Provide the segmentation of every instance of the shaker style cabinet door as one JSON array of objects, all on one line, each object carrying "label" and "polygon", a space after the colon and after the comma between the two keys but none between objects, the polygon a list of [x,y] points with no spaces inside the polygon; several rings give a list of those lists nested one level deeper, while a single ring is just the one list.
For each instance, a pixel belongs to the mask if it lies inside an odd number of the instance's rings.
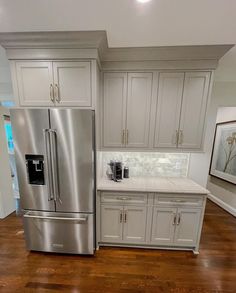
[{"label": "shaker style cabinet door", "polygon": [[182,95],[184,82],[184,73],[160,73],[159,78],[159,86],[157,100],[157,108],[156,117],[155,132],[154,147],[161,148],[177,148],[178,133],[181,108]]},{"label": "shaker style cabinet door", "polygon": [[104,82],[103,105],[103,117],[102,124],[103,138],[103,147],[125,147],[125,130],[126,108],[127,82],[127,73],[104,73]]},{"label": "shaker style cabinet door", "polygon": [[69,106],[88,107],[92,106],[91,78],[91,70],[89,61],[85,62],[79,61],[78,62],[72,61],[63,61],[59,62],[53,62],[54,87],[54,91],[55,101],[57,106]]},{"label": "shaker style cabinet door", "polygon": [[53,83],[52,62],[36,61],[15,61],[16,71],[16,75],[18,91],[19,98],[19,102],[20,106],[54,106],[53,99],[54,101],[53,94]]},{"label": "shaker style cabinet door", "polygon": [[179,134],[179,140],[178,147],[186,149],[200,149],[202,144],[206,112],[210,79],[210,72],[186,72],[185,75],[184,88],[182,106],[180,123]]},{"label": "shaker style cabinet door", "polygon": [[164,207],[162,208],[158,207],[154,207],[153,210],[153,220],[152,224],[151,243],[154,244],[161,244],[159,245],[166,244],[173,244],[175,228],[175,224],[176,208],[171,208]]},{"label": "shaker style cabinet door", "polygon": [[198,235],[201,212],[201,209],[178,208],[178,213],[176,223],[175,239],[174,240],[175,244],[180,244],[184,246],[193,246],[196,244]]},{"label": "shaker style cabinet door", "polygon": [[146,206],[142,207],[143,206],[125,206],[124,209],[123,217],[124,227],[123,238],[123,242],[128,243],[142,243],[146,241],[146,222],[147,210]]},{"label": "shaker style cabinet door", "polygon": [[149,143],[150,112],[151,110],[152,84],[152,73],[128,73],[128,88],[127,111],[126,139],[126,147],[135,148],[143,148],[148,147]]},{"label": "shaker style cabinet door", "polygon": [[122,241],[122,237],[123,223],[122,224],[123,218],[123,206],[115,205],[101,205],[101,241],[111,243],[121,242]]}]

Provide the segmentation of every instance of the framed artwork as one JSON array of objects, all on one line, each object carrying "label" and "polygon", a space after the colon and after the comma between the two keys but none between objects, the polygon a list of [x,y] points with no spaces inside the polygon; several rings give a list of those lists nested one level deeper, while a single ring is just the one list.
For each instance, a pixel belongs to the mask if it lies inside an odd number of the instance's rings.
[{"label": "framed artwork", "polygon": [[211,162],[209,173],[211,175],[236,185],[236,121],[228,121],[230,122],[217,123],[216,125],[215,134],[212,153]]}]

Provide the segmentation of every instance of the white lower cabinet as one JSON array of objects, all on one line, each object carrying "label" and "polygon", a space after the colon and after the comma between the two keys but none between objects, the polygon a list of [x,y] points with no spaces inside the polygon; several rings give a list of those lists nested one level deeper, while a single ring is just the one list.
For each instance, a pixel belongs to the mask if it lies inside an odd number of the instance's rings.
[{"label": "white lower cabinet", "polygon": [[154,207],[153,212],[153,217],[151,239],[151,243],[160,245],[167,244],[172,245],[191,246],[195,246],[197,239],[199,228],[201,212],[201,209],[182,208]]},{"label": "white lower cabinet", "polygon": [[123,206],[115,205],[102,205],[101,208],[101,240],[105,242],[111,242],[109,243],[116,242],[121,242],[122,240],[122,235],[123,225],[122,221],[123,213]]},{"label": "white lower cabinet", "polygon": [[146,222],[147,208],[142,206],[125,206],[119,205],[101,204],[101,239],[103,242],[112,243],[116,242],[119,243],[141,243],[145,242],[146,238]]},{"label": "white lower cabinet", "polygon": [[165,244],[169,244],[173,243],[174,238],[175,224],[174,225],[175,220],[176,208],[162,208],[154,207],[153,210],[153,217],[152,228],[151,239],[151,243],[156,244],[161,244],[159,245]]},{"label": "white lower cabinet", "polygon": [[138,206],[125,206],[124,209],[124,216],[123,237],[123,241],[127,243],[141,243],[145,242],[146,238],[145,236],[146,234],[146,221],[147,209],[146,207]]},{"label": "white lower cabinet", "polygon": [[198,233],[200,221],[201,211],[200,209],[179,208],[178,209],[178,218],[176,218],[176,228],[175,232],[174,243],[179,244],[185,246],[192,246],[196,244],[197,240]]},{"label": "white lower cabinet", "polygon": [[201,231],[206,199],[206,195],[192,195],[166,194],[166,200],[164,201],[165,194],[124,193],[118,192],[102,192],[100,198],[100,233],[98,242],[102,245],[111,244],[145,247],[160,248],[165,247],[177,249],[190,249],[197,253],[199,245]]}]

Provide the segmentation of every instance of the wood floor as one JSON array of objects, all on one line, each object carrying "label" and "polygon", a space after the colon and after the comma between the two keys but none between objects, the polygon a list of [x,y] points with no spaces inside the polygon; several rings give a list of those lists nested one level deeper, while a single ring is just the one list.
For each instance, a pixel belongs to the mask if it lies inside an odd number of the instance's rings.
[{"label": "wood floor", "polygon": [[112,292],[148,293],[169,292],[173,293],[214,292],[236,292],[236,219],[212,203],[208,202],[205,217],[199,256],[195,256],[190,252],[133,249],[103,248],[96,252],[95,257],[87,257],[27,252],[24,246],[24,237],[22,230],[21,218],[14,215],[0,221],[0,292],[60,292],[99,293]]}]

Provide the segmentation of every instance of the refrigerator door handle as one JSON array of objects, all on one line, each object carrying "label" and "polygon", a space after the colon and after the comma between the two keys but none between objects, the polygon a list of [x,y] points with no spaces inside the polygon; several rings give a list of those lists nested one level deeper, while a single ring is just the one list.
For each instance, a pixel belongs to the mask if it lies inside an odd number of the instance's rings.
[{"label": "refrigerator door handle", "polygon": [[54,200],[54,195],[52,183],[52,173],[51,156],[50,146],[49,133],[49,129],[43,129],[44,141],[46,153],[46,161],[47,169],[46,173],[47,183],[48,197],[48,201]]},{"label": "refrigerator door handle", "polygon": [[85,223],[87,221],[87,217],[70,218],[64,217],[58,217],[44,216],[36,215],[32,215],[28,213],[24,215],[24,217],[29,218],[42,219],[51,220],[55,220],[72,221],[78,221],[82,223]]},{"label": "refrigerator door handle", "polygon": [[61,204],[62,202],[60,196],[59,183],[58,170],[57,145],[57,135],[56,130],[52,129],[50,129],[49,132],[50,136],[51,148],[51,154],[52,168],[53,182],[54,196],[54,200],[59,202]]}]

